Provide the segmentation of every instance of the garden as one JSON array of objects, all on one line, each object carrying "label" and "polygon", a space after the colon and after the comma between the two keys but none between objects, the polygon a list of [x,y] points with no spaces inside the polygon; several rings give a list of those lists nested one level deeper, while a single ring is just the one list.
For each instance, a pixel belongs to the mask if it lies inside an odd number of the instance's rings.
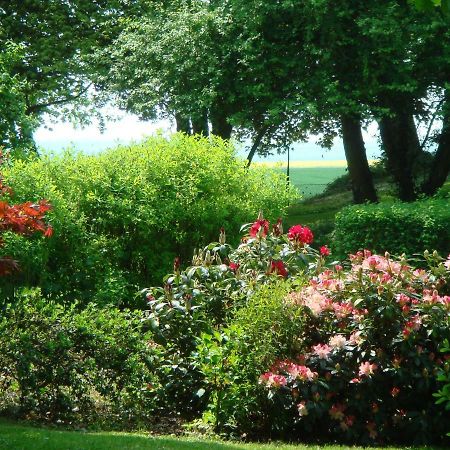
[{"label": "garden", "polygon": [[[0,449],[158,448],[189,449],[336,449],[352,448],[415,449],[448,448],[450,441],[450,114],[449,1],[384,1],[366,5],[349,0],[337,4],[324,0],[266,2],[258,0],[202,1],[88,0],[15,0],[0,5],[0,352]],[[90,154],[70,147],[53,153],[37,146],[36,134],[41,127],[65,121],[84,126],[96,120],[104,128],[111,105],[144,120],[168,119],[176,127]],[[303,167],[301,162],[286,166],[254,163],[252,158],[284,153],[313,135],[323,150],[341,138],[346,163]],[[380,155],[376,162],[368,160],[365,141],[368,128],[376,129]],[[246,159],[238,156],[248,144]]]}]

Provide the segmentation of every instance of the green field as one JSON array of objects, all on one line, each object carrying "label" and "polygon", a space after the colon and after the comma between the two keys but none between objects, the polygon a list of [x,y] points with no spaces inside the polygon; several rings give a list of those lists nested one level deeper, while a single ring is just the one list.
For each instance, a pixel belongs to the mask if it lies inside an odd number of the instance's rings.
[{"label": "green field", "polygon": [[[346,173],[347,164],[345,160],[336,160],[334,161],[292,161],[290,164],[290,180],[299,190],[304,199],[309,198],[322,193],[328,184],[337,178]],[[286,163],[266,162],[268,163],[255,163],[271,167],[286,174],[287,172]],[[370,160],[371,164],[375,161]]]},{"label": "green field", "polygon": [[[298,188],[303,198],[308,198],[322,193],[329,183],[338,177],[346,173],[346,169],[343,167],[294,167],[290,169],[290,182]],[[284,168],[279,170],[286,172]]]}]

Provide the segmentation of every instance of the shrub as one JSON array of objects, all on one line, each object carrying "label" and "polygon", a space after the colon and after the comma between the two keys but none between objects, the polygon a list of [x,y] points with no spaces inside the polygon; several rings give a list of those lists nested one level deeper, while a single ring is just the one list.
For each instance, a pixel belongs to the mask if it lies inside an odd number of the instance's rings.
[{"label": "shrub", "polygon": [[317,252],[309,246],[313,237],[310,229],[299,225],[292,227],[287,235],[283,235],[281,221],[277,222],[269,233],[269,222],[260,215],[257,221],[242,228],[248,232],[236,249],[225,243],[225,231],[222,232],[218,242],[212,243],[194,255],[193,265],[181,271],[176,259],[174,266],[174,273],[165,277],[166,284],[162,287],[145,289],[144,293],[149,303],[148,319],[153,330],[155,341],[164,348],[164,360],[161,365],[162,384],[171,388],[164,392],[168,408],[177,408],[184,411],[193,412],[202,408],[207,396],[200,398],[196,393],[203,388],[203,376],[192,357],[196,349],[199,337],[210,335],[232,321],[236,311],[245,306],[247,302],[262,285],[277,283],[281,279],[316,270],[324,263],[323,257],[316,258]]},{"label": "shrub", "polygon": [[353,255],[351,265],[346,269],[340,266],[325,271],[311,280],[310,285],[288,295],[285,300],[288,304],[304,306],[306,320],[302,337],[303,351],[289,358],[276,360],[268,371],[261,375],[260,382],[268,392],[272,405],[272,413],[268,420],[274,432],[282,436],[337,438],[342,441],[367,443],[372,442],[436,442],[443,439],[450,417],[450,412],[436,407],[433,393],[437,390],[436,373],[449,365],[439,355],[440,344],[450,336],[449,319],[450,297],[450,257],[445,263],[436,255],[428,256],[429,270],[415,269],[409,265],[407,260],[396,260],[364,252]]},{"label": "shrub", "polygon": [[[243,163],[235,157],[231,145],[217,138],[188,137],[181,134],[175,134],[169,139],[157,136],[129,147],[120,147],[92,156],[69,152],[55,156],[44,156],[28,161],[18,161],[4,174],[19,198],[47,198],[54,208],[49,215],[54,229],[54,236],[46,245],[36,242],[31,243],[27,251],[31,256],[11,283],[40,286],[45,295],[64,293],[86,302],[128,304],[139,287],[159,283],[163,275],[169,271],[173,258],[180,255],[183,261],[190,257],[194,248],[211,241],[221,226],[225,227],[230,237],[237,236],[240,224],[252,218],[263,206],[271,220],[282,215],[289,199],[293,198],[293,190],[286,190],[285,179],[281,174],[260,167],[246,171]],[[24,247],[20,238],[9,237],[4,244],[13,257]]]},{"label": "shrub", "polygon": [[343,257],[349,253],[364,248],[377,252],[388,251],[393,254],[400,254],[404,253],[410,256],[416,253],[422,253],[426,249],[446,252],[450,247],[450,209],[448,205],[448,199],[421,200],[413,203],[386,203],[375,205],[358,205],[345,208],[337,214],[333,242],[335,253]]},{"label": "shrub", "polygon": [[209,399],[206,411],[203,416],[203,420],[212,424],[217,431],[249,436],[254,432],[256,437],[265,431],[265,417],[268,412],[268,404],[264,394],[255,382],[261,372],[280,356],[287,357],[299,350],[297,339],[302,333],[303,321],[303,311],[301,307],[293,307],[284,303],[283,299],[292,287],[290,282],[280,280],[262,287],[251,297],[246,305],[237,311],[229,326],[209,334],[205,333],[201,335],[194,358],[197,366],[204,377],[204,390]]},{"label": "shrub", "polygon": [[147,346],[149,338],[142,328],[141,315],[127,311],[121,312],[115,309],[98,310],[92,303],[79,312],[75,303],[66,307],[41,298],[39,291],[24,291],[16,303],[7,305],[0,318],[0,407],[18,415],[54,421],[85,423],[96,421],[109,425],[119,422],[122,426],[144,418],[153,410],[154,400],[147,385],[156,383],[149,370],[154,356],[151,348]]}]

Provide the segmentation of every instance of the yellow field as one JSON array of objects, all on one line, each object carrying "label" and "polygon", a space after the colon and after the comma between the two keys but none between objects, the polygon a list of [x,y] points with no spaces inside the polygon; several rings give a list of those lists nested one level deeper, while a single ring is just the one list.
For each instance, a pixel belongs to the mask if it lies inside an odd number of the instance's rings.
[{"label": "yellow field", "polygon": [[[290,161],[290,168],[314,168],[327,167],[344,168],[348,166],[346,160],[342,160],[326,161],[319,160],[317,161]],[[254,165],[263,165],[269,167],[276,167],[282,168],[287,166],[287,162],[255,162]],[[374,164],[378,160],[372,159],[368,161],[370,165]]]}]

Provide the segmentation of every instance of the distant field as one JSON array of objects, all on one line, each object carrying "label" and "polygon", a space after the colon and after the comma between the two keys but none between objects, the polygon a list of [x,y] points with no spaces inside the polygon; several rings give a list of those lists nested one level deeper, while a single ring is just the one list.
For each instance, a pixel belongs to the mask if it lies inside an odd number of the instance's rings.
[{"label": "distant field", "polygon": [[[327,185],[336,178],[346,173],[346,167],[290,167],[290,182],[295,185],[303,196],[303,198],[307,198],[322,193]],[[279,169],[282,170],[285,172],[285,169]]]},{"label": "distant field", "polygon": [[[329,183],[346,172],[346,166],[339,161],[335,161],[327,162],[329,165],[318,166],[318,162],[296,162],[290,165],[290,181],[297,187],[304,198],[307,198],[322,193],[327,185]],[[280,165],[270,164],[267,165],[286,174],[286,168]],[[310,163],[316,163],[314,165]]]}]

